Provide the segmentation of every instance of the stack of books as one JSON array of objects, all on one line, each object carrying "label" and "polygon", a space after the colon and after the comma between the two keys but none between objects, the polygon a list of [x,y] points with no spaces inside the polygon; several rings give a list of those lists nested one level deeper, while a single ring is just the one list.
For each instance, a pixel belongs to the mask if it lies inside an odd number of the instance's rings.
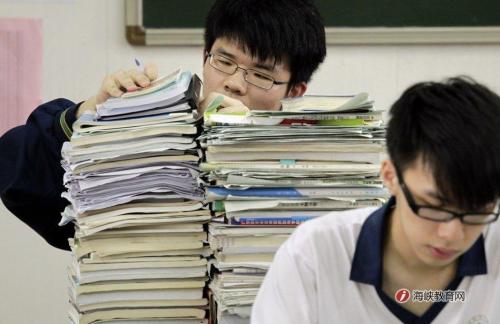
[{"label": "stack of books", "polygon": [[199,119],[196,111],[201,81],[188,71],[177,70],[171,74],[156,80],[147,88],[108,100],[97,108],[97,114],[85,113],[75,123],[71,141],[64,144],[62,152],[65,184],[68,190],[63,194],[71,203],[63,213],[62,223],[73,221],[76,228],[75,238],[70,241],[74,261],[69,269],[69,295],[71,304],[69,316],[72,323],[175,323],[192,324],[205,322],[208,301],[204,293],[207,276],[207,248],[203,246],[207,236],[204,226],[210,218],[210,211],[203,207],[204,192],[199,185],[199,161],[201,154],[196,138],[199,128]]},{"label": "stack of books", "polygon": [[201,170],[208,172],[207,200],[211,202],[214,217],[209,225],[209,241],[214,257],[211,261],[213,279],[209,285],[211,292],[211,306],[220,322],[238,319],[243,323],[248,319],[255,296],[276,251],[298,224],[336,210],[383,205],[388,195],[379,178],[380,161],[384,158],[385,127],[382,121],[382,111],[375,111],[367,93],[361,93],[355,96],[309,96],[283,100],[281,111],[266,111],[252,110],[224,113],[217,110],[223,98],[216,98],[206,110],[204,129],[200,142],[206,153],[206,162],[202,163]]}]

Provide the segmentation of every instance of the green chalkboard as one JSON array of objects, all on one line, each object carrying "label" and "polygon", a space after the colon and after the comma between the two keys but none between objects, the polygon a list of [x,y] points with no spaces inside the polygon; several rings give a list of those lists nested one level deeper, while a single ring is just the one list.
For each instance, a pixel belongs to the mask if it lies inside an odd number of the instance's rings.
[{"label": "green chalkboard", "polygon": [[[500,42],[500,0],[416,0],[412,1],[394,0],[315,0],[316,4],[325,22],[328,43],[408,43],[465,42]],[[188,44],[201,44],[201,34],[205,16],[214,0],[127,0],[127,16],[131,15],[130,11],[136,12],[135,25],[131,25],[131,20],[127,19],[127,26],[134,26],[142,30],[145,45],[149,34],[150,44],[156,45],[169,44],[168,37],[172,44]]]},{"label": "green chalkboard", "polygon": [[170,0],[166,1],[160,0],[143,0],[143,23],[146,28],[203,28],[206,14],[214,1],[212,0]]},{"label": "green chalkboard", "polygon": [[[379,0],[375,1],[363,0],[316,0],[316,4],[328,27],[407,27],[414,26],[418,27],[479,26],[500,26],[500,0],[415,0],[411,1],[397,0]],[[144,25],[148,28],[164,28],[203,27],[205,16],[214,0],[143,0],[143,13]]]}]

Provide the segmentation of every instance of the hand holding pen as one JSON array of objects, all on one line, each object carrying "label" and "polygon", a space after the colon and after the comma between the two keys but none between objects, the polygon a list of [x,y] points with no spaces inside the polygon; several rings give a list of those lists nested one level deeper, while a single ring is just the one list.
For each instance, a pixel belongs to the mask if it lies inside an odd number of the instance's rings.
[{"label": "hand holding pen", "polygon": [[158,70],[156,65],[152,63],[146,64],[144,67],[139,60],[135,58],[135,65],[141,69],[120,70],[105,77],[97,94],[81,104],[76,113],[77,118],[85,111],[96,112],[96,105],[105,101],[110,97],[120,97],[123,93],[137,90],[141,88],[149,86],[152,80],[156,79],[158,75]]}]

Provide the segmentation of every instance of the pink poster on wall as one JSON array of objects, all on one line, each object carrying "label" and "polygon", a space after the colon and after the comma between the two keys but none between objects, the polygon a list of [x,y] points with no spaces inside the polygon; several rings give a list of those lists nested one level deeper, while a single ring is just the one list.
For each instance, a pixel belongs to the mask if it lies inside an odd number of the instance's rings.
[{"label": "pink poster on wall", "polygon": [[41,103],[42,97],[42,23],[41,19],[0,18],[0,136],[13,127],[24,123],[31,112]]}]

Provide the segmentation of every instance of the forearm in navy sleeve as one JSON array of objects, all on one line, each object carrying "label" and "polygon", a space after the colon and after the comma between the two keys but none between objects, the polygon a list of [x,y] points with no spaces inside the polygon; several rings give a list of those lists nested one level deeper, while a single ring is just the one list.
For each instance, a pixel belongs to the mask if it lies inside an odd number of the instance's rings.
[{"label": "forearm in navy sleeve", "polygon": [[69,250],[68,238],[74,236],[74,225],[70,223],[62,227],[57,226],[61,218],[60,214],[68,203],[60,194],[64,191],[63,180],[64,171],[61,166],[61,145],[71,137],[71,126],[76,119],[75,114],[79,106],[66,99],[56,99],[40,106],[30,115],[25,125],[18,126],[5,133],[0,139],[0,196],[4,204],[12,213],[38,233],[52,246],[62,249]]}]

